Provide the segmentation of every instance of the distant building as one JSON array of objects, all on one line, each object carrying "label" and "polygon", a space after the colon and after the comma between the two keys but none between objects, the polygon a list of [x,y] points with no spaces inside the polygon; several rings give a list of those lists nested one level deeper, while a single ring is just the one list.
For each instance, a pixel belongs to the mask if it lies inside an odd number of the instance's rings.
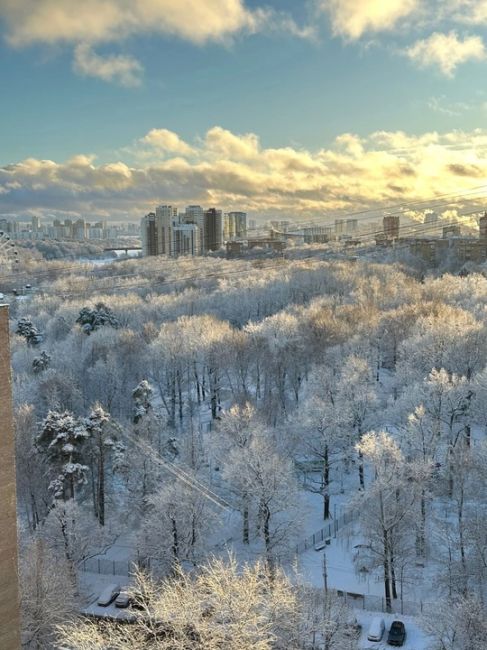
[{"label": "distant building", "polygon": [[444,226],[442,230],[442,236],[445,240],[445,238],[454,236],[456,237],[461,236],[461,229],[460,225],[455,224],[447,226]]},{"label": "distant building", "polygon": [[230,212],[224,215],[223,237],[225,241],[237,238],[245,238],[247,235],[247,214],[244,212]]},{"label": "distant building", "polygon": [[353,233],[357,231],[358,229],[358,220],[356,219],[347,219],[346,222],[346,232],[349,233]]},{"label": "distant building", "polygon": [[384,235],[389,239],[397,239],[399,236],[400,220],[399,216],[394,216],[390,215],[383,218],[383,227]]},{"label": "distant building", "polygon": [[315,226],[313,227],[306,227],[301,230],[304,240],[305,244],[321,243],[325,243],[329,241],[333,234],[333,228],[330,226]]},{"label": "distant building", "polygon": [[223,222],[222,211],[215,208],[211,208],[204,212],[204,248],[205,252],[219,250],[223,244]]},{"label": "distant building", "polygon": [[438,222],[438,214],[434,212],[430,212],[424,215],[424,224],[434,224]]},{"label": "distant building", "polygon": [[487,212],[485,212],[483,216],[479,219],[479,240],[483,243],[487,250]]},{"label": "distant building", "polygon": [[343,234],[345,231],[345,221],[342,219],[336,219],[335,222],[335,233],[338,235]]},{"label": "distant building", "polygon": [[194,224],[198,226],[199,230],[199,235],[200,249],[198,254],[202,254],[205,252],[204,245],[204,209],[199,205],[191,205],[186,207],[185,212],[183,218],[184,223]]},{"label": "distant building", "polygon": [[82,219],[78,219],[75,223],[68,226],[65,220],[65,226],[66,230],[70,229],[73,238],[80,241],[86,239],[86,234],[87,230],[85,221]]},{"label": "distant building", "polygon": [[141,221],[141,228],[142,250],[144,256],[165,255],[171,256],[188,255],[194,256],[201,254],[200,225],[189,220],[193,218],[197,221],[197,215],[186,212],[179,219],[176,207],[168,205],[163,205],[157,207],[155,212],[148,213]]},{"label": "distant building", "polygon": [[157,230],[156,215],[154,211],[146,215],[141,221],[141,230],[142,250],[143,256],[153,256],[158,255],[158,241]]},{"label": "distant building", "polygon": [[40,228],[40,218],[36,216],[32,216],[31,221],[31,228],[34,233],[38,232]]},{"label": "distant building", "polygon": [[179,223],[173,227],[173,232],[172,255],[176,256],[183,255],[188,255],[195,256],[199,254],[201,249],[200,242],[200,234],[198,224]]},{"label": "distant building", "polygon": [[161,205],[156,208],[155,212],[157,227],[157,242],[158,254],[171,256],[172,252],[172,231],[174,223],[177,219],[177,207],[170,205]]}]

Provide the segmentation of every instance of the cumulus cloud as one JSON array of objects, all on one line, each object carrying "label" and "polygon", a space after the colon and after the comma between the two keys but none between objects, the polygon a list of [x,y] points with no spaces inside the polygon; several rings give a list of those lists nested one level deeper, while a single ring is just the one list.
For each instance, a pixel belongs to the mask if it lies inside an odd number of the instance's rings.
[{"label": "cumulus cloud", "polygon": [[251,159],[257,156],[259,148],[259,142],[258,137],[254,134],[236,135],[229,131],[217,126],[210,129],[206,134],[205,143],[206,149],[210,152],[214,153],[223,158],[230,159]]},{"label": "cumulus cloud", "polygon": [[141,143],[148,145],[157,151],[179,154],[185,156],[194,154],[194,149],[183,140],[174,132],[167,129],[151,129],[140,141]]},{"label": "cumulus cloud", "polygon": [[[459,194],[479,185],[479,180],[487,175],[487,131],[410,134],[399,132],[377,132],[365,137],[344,133],[329,147],[313,150],[289,147],[265,148],[255,133],[239,135],[215,126],[204,137],[188,144],[172,131],[156,128],[139,140],[140,147],[147,147],[149,142],[159,141],[163,155],[145,164],[118,161],[98,165],[93,157],[80,155],[63,162],[31,158],[0,168],[1,211],[5,214],[24,213],[34,210],[39,214],[76,213],[89,217],[104,216],[138,218],[160,201],[183,205],[191,203],[220,206],[225,209],[242,209],[262,214],[293,214],[308,219],[342,212],[384,207],[398,202],[424,200],[436,195],[455,192]],[[462,210],[465,206],[482,205],[484,193],[480,197],[470,194],[449,209]]]},{"label": "cumulus cloud", "polygon": [[132,35],[147,33],[173,35],[197,44],[202,44],[209,41],[219,41],[243,31],[252,33],[263,29],[278,28],[302,37],[309,37],[313,30],[309,28],[299,28],[289,15],[262,8],[252,10],[246,7],[244,0],[133,0],[129,2],[125,0],[50,0],[0,0],[0,13],[7,25],[7,37],[10,43],[17,46],[35,43],[103,43],[120,40]]},{"label": "cumulus cloud", "polygon": [[395,27],[399,20],[411,15],[417,9],[419,4],[418,0],[318,0],[318,8],[329,15],[333,31],[337,35],[353,40],[357,39],[367,32],[378,32],[390,30]]},{"label": "cumulus cloud", "polygon": [[446,34],[435,32],[425,39],[419,40],[405,50],[405,54],[414,62],[421,67],[437,67],[445,76],[452,77],[457,67],[470,60],[484,60],[486,56],[485,44],[480,36],[465,36],[462,40],[454,30]]},{"label": "cumulus cloud", "polygon": [[80,44],[75,47],[73,66],[74,70],[80,75],[98,78],[104,81],[117,83],[123,86],[131,87],[140,85],[141,79],[142,67],[138,61],[131,56],[119,55],[112,55],[103,57],[95,53],[89,45],[85,44]]}]

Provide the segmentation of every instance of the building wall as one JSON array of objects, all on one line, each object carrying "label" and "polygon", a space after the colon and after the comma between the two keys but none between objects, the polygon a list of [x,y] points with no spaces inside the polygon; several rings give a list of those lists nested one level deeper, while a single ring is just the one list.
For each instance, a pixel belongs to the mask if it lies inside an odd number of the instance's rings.
[{"label": "building wall", "polygon": [[16,485],[15,480],[15,462],[11,384],[8,307],[1,304],[0,309],[0,646],[1,650],[20,650],[20,624],[17,555]]}]

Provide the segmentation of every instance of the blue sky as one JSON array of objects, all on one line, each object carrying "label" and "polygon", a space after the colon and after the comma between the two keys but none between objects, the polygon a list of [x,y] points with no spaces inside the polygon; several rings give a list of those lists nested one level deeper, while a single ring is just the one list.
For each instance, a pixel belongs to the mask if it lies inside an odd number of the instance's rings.
[{"label": "blue sky", "polygon": [[[41,213],[90,210],[102,214],[130,215],[168,194],[171,201],[217,201],[276,213],[296,209],[304,214],[360,207],[404,197],[417,199],[451,187],[460,191],[480,184],[485,146],[483,131],[487,117],[487,94],[482,83],[486,72],[487,2],[474,0],[388,0],[311,0],[307,2],[243,0],[87,0],[81,5],[69,0],[0,0],[2,101],[0,109],[0,212],[36,211]],[[393,165],[417,164],[410,151],[427,146],[442,148],[442,169],[460,163],[471,166],[454,179],[428,166],[432,182],[407,185],[399,198],[377,183],[370,156],[371,151],[394,158]],[[207,146],[207,133],[215,126],[230,138],[255,134],[258,144],[254,159],[227,154],[225,174],[235,173],[241,181],[262,166],[268,201],[243,182],[230,179],[231,188],[212,181],[228,148],[221,142],[216,149]],[[288,183],[281,163],[272,168],[270,150],[294,152],[297,160],[308,155],[308,174],[313,176],[308,198],[299,196],[304,184],[301,176]],[[153,129],[171,132],[190,145],[183,157],[187,168],[174,170],[182,150],[141,141]],[[343,186],[347,161],[351,170],[366,168],[365,177],[357,181],[356,205]],[[360,139],[364,157],[358,162],[355,147],[342,143],[344,133]],[[401,154],[396,154],[398,139],[376,137],[382,132],[403,134]],[[154,191],[150,169],[168,190]],[[142,172],[142,182],[125,182],[132,170]],[[286,201],[281,185],[298,191]],[[35,161],[13,171],[9,167],[28,159]],[[47,159],[60,167],[55,170],[39,163]],[[321,197],[317,177],[327,178]],[[437,132],[437,142],[425,135]],[[74,182],[72,158],[78,181]]]}]

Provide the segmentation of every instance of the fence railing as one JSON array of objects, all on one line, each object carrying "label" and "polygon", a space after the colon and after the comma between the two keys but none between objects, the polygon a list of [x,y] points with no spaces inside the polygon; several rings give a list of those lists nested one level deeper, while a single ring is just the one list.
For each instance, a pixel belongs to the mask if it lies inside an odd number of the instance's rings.
[{"label": "fence railing", "polygon": [[352,607],[369,611],[380,611],[384,613],[392,613],[404,615],[418,616],[433,605],[422,601],[411,601],[399,599],[392,599],[389,610],[386,601],[384,597],[377,596],[359,593],[355,593],[337,590],[337,594],[343,597],[346,603]]},{"label": "fence railing", "polygon": [[123,576],[129,577],[134,574],[136,567],[143,568],[157,574],[163,571],[166,566],[161,559],[150,557],[145,557],[133,558],[125,560],[113,560],[105,558],[99,558],[95,557],[82,560],[78,566],[79,571],[106,575]]},{"label": "fence railing", "polygon": [[358,517],[360,511],[352,509],[346,511],[338,517],[331,520],[328,524],[318,531],[309,536],[297,544],[295,548],[295,553],[300,554],[308,550],[313,549],[316,545],[326,541],[326,540],[336,536],[338,530],[359,518]]}]

